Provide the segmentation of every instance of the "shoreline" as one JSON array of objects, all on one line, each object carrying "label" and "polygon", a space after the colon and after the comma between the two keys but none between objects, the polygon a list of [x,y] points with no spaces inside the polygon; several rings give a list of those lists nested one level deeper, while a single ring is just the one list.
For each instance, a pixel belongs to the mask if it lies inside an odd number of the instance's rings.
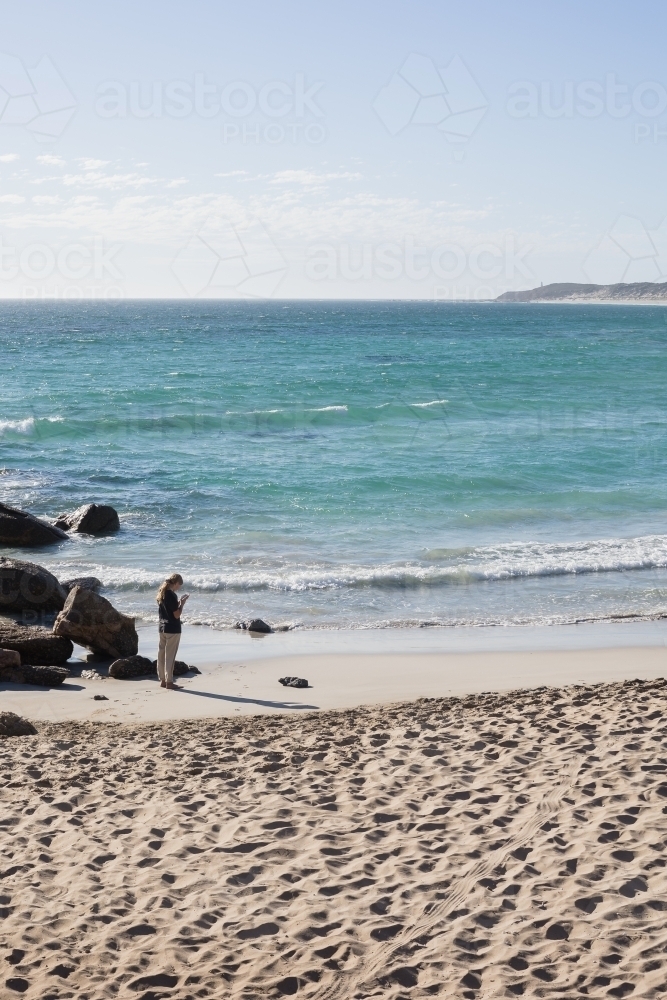
[{"label": "shoreline", "polygon": [[[574,622],[510,624],[474,624],[347,627],[297,627],[277,630],[269,634],[250,633],[246,630],[183,622],[183,635],[179,655],[190,649],[188,655],[204,657],[206,662],[220,658],[224,661],[239,656],[251,658],[327,651],[340,653],[397,651],[424,652],[511,651],[586,648],[607,648],[667,644],[667,615],[647,617],[603,618]],[[156,644],[157,623],[138,622],[139,653],[147,656]]]},{"label": "shoreline", "polygon": [[[415,702],[422,698],[462,697],[483,692],[528,691],[538,688],[667,677],[667,621],[628,624],[562,627],[556,633],[543,627],[497,630],[381,630],[297,631],[258,636],[232,630],[223,633],[203,626],[185,627],[178,657],[199,667],[200,674],[178,678],[181,691],[166,692],[152,676],[119,681],[106,677],[106,665],[87,658],[85,651],[76,646],[78,657],[69,661],[71,675],[61,687],[46,689],[6,683],[0,685],[3,708],[33,721],[49,722],[146,723],[287,713],[293,715]],[[139,653],[154,657],[157,634],[154,627],[139,627]],[[296,675],[310,681],[306,689],[280,686],[279,677]]]},{"label": "shoreline", "polygon": [[[662,305],[667,305],[667,298],[653,299],[593,299],[589,298],[545,299],[535,299],[528,301],[521,300],[503,301],[499,303],[497,299],[489,300],[480,300],[480,302],[498,302],[499,305],[506,306],[542,305],[546,304],[561,305],[617,305],[622,306],[633,305],[647,305],[651,306]],[[459,300],[462,301],[475,301],[473,300]]]}]

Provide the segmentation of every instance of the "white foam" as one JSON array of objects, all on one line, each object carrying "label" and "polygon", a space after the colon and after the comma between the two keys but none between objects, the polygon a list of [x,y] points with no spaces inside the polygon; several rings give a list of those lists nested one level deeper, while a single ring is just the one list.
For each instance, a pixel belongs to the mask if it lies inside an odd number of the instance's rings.
[{"label": "white foam", "polygon": [[449,400],[445,399],[438,399],[423,403],[416,403],[408,404],[412,407],[417,408],[428,408],[440,405],[448,404]]},{"label": "white foam", "polygon": [[30,434],[34,430],[35,424],[35,418],[32,417],[20,420],[0,420],[0,435],[8,432],[12,432],[20,434]]},{"label": "white foam", "polygon": [[39,423],[60,423],[64,422],[64,418],[60,416],[52,416],[44,418],[38,418],[32,417],[15,420],[0,420],[0,436],[6,433],[12,433],[24,435],[28,435],[32,434]]},{"label": "white foam", "polygon": [[[262,409],[247,411],[237,411],[229,410],[225,411],[225,416],[256,416],[273,415],[281,413],[297,413],[299,409],[293,410],[286,408],[276,408],[272,409]],[[347,412],[348,408],[347,405],[331,405],[315,408],[306,408],[304,412],[310,413],[323,412]]]},{"label": "white foam", "polygon": [[[598,573],[621,572],[667,568],[667,535],[651,535],[634,538],[611,538],[568,543],[520,542],[454,550],[434,550],[423,560],[371,564],[341,563],[290,563],[279,557],[253,560],[250,565],[222,565],[214,571],[182,568],[186,589],[208,593],[223,591],[244,592],[266,590],[295,593],[357,587],[409,587],[468,584],[477,581],[494,581]],[[48,566],[57,576],[94,575],[101,579],[106,588],[139,592],[157,588],[164,577],[164,573],[136,567],[85,564],[80,561]]]}]

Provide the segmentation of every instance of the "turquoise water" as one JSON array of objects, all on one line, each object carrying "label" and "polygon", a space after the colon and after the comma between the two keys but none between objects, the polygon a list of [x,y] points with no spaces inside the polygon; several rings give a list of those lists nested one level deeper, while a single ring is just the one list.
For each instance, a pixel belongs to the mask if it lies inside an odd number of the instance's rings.
[{"label": "turquoise water", "polygon": [[116,605],[145,619],[155,618],[153,591],[165,574],[179,569],[191,594],[188,620],[224,627],[250,615],[312,627],[564,622],[627,615],[667,615],[667,311],[659,307],[423,303],[155,302],[1,304],[0,498],[49,517],[90,501],[113,503],[121,515],[122,531],[105,539],[79,538],[33,555],[60,575],[97,574]]}]

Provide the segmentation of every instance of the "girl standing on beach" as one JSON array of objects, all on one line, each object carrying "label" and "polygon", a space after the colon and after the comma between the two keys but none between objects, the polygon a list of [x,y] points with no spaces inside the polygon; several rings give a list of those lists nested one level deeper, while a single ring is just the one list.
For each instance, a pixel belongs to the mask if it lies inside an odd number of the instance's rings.
[{"label": "girl standing on beach", "polygon": [[158,675],[162,686],[171,690],[176,687],[173,683],[173,670],[181,635],[181,613],[189,595],[183,595],[180,600],[176,596],[176,592],[183,586],[183,580],[180,574],[173,574],[161,584],[156,597],[159,608],[159,642],[157,664]]}]

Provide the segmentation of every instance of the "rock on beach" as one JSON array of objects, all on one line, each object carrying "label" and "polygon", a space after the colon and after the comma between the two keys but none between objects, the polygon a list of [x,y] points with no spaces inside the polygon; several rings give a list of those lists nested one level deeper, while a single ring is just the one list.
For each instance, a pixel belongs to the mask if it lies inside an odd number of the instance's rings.
[{"label": "rock on beach", "polygon": [[87,648],[95,654],[116,659],[136,656],[138,649],[138,637],[133,619],[120,613],[106,599],[91,591],[75,586],[70,592],[62,610],[56,619],[53,630],[55,635],[65,637]]},{"label": "rock on beach", "polygon": [[67,534],[58,527],[35,517],[28,513],[0,503],[0,544],[8,546],[27,547],[34,547],[55,544],[68,538]]},{"label": "rock on beach", "polygon": [[19,653],[23,664],[62,665],[72,656],[73,648],[72,642],[68,638],[56,635],[48,628],[41,626],[27,626],[21,625],[11,619],[0,617],[0,647],[6,650],[13,650]]},{"label": "rock on beach", "polygon": [[0,662],[0,681],[23,684],[37,685],[43,687],[52,687],[61,685],[69,675],[69,670],[65,667],[41,665],[35,666],[28,664],[2,666]]},{"label": "rock on beach", "polygon": [[86,576],[82,577],[77,577],[65,581],[61,581],[61,585],[67,592],[71,591],[74,587],[78,586],[85,590],[89,590],[98,593],[102,588],[103,584],[99,579],[93,576]]},{"label": "rock on beach", "polygon": [[37,731],[31,723],[16,714],[12,712],[0,712],[0,737],[9,737],[29,735],[35,735]]},{"label": "rock on beach", "polygon": [[156,667],[155,663],[146,657],[138,655],[134,655],[129,657],[118,658],[109,666],[109,676],[116,679],[129,679],[142,676],[148,676],[156,673]]},{"label": "rock on beach", "polygon": [[[155,676],[157,672],[157,660],[151,660],[146,657],[137,655],[131,657],[121,658],[113,662],[109,668],[109,676],[118,679],[129,679],[142,676]],[[198,668],[188,664],[184,661],[176,660],[174,664],[174,676],[182,676],[188,673],[200,673]]]},{"label": "rock on beach", "polygon": [[19,653],[14,650],[0,648],[0,669],[14,667],[20,667],[21,663],[21,658]]},{"label": "rock on beach", "polygon": [[259,617],[246,622],[240,621],[235,624],[234,628],[254,632],[267,634],[273,631],[272,627]]},{"label": "rock on beach", "polygon": [[81,506],[71,513],[60,516],[55,523],[58,528],[67,531],[97,535],[110,533],[118,531],[120,527],[118,514],[112,506],[92,503]]},{"label": "rock on beach", "polygon": [[68,593],[54,575],[44,568],[32,562],[0,557],[0,609],[14,613],[29,610],[47,613],[62,610]]}]

